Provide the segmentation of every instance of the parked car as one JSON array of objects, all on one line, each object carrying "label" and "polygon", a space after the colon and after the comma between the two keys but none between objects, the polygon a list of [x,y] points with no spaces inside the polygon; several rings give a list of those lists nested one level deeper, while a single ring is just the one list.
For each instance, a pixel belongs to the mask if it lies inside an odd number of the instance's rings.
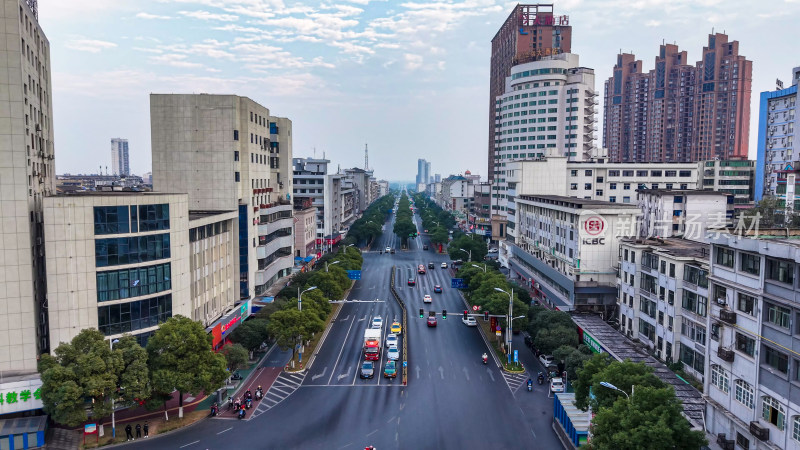
[{"label": "parked car", "polygon": [[551,355],[540,355],[539,359],[541,363],[544,367],[547,367],[553,364],[554,360],[553,356]]},{"label": "parked car", "polygon": [[395,254],[395,250],[393,247],[390,252],[391,254]]},{"label": "parked car", "polygon": [[560,393],[564,392],[565,387],[564,386],[563,379],[560,377],[556,377],[551,379],[550,386],[550,392],[553,393]]}]

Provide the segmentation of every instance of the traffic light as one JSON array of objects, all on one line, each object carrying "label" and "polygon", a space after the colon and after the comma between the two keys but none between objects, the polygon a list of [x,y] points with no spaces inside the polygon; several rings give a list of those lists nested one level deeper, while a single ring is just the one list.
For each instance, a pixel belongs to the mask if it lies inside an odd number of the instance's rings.
[{"label": "traffic light", "polygon": [[468,316],[468,312],[469,311],[465,310],[463,312],[463,319],[466,320]]},{"label": "traffic light", "polygon": [[419,316],[420,318],[424,318],[424,310],[425,309],[421,308],[419,310]]},{"label": "traffic light", "polygon": [[446,320],[447,318],[447,311],[443,309],[442,312],[442,318]]},{"label": "traffic light", "polygon": [[484,321],[489,321],[489,313],[488,311],[484,311]]}]

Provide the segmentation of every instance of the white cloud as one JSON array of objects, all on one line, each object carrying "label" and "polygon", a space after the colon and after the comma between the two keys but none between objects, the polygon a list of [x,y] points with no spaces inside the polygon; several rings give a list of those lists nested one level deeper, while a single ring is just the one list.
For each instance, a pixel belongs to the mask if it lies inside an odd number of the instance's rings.
[{"label": "white cloud", "polygon": [[184,16],[198,19],[203,20],[213,20],[227,22],[232,22],[238,20],[238,16],[226,14],[221,14],[213,13],[206,11],[201,10],[199,11],[179,11],[178,13]]},{"label": "white cloud", "polygon": [[89,39],[75,39],[66,42],[64,46],[72,50],[83,51],[93,53],[98,53],[103,50],[117,47],[116,43],[106,41]]},{"label": "white cloud", "polygon": [[645,23],[645,26],[650,27],[657,27],[661,25],[661,22],[656,20],[650,20]]},{"label": "white cloud", "polygon": [[171,19],[171,17],[169,16],[152,14],[144,12],[141,12],[136,14],[135,18],[146,19],[157,19],[164,20]]},{"label": "white cloud", "polygon": [[423,58],[421,55],[411,54],[405,54],[404,56],[406,69],[411,70],[415,70],[421,67],[423,63]]},{"label": "white cloud", "polygon": [[179,68],[202,68],[203,64],[187,61],[187,55],[179,54],[171,53],[173,54],[165,54],[151,57],[150,60],[152,63]]}]

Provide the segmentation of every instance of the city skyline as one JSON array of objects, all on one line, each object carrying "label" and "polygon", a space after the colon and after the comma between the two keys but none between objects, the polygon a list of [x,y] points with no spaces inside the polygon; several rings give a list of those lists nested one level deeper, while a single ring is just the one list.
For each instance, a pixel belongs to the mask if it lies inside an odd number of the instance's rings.
[{"label": "city skyline", "polygon": [[[150,170],[148,93],[155,92],[239,94],[270,105],[277,115],[294,117],[296,156],[311,156],[314,148],[342,167],[362,166],[364,141],[372,144],[371,164],[377,172],[391,173],[400,178],[413,179],[417,157],[425,157],[445,173],[467,170],[486,176],[486,126],[491,39],[514,5],[491,0],[399,4],[362,0],[327,6],[287,6],[279,1],[257,4],[243,0],[220,2],[185,0],[129,4],[117,0],[100,5],[83,1],[60,4],[40,1],[39,15],[52,43],[53,89],[58,173],[93,171],[94,164],[84,166],[86,160],[107,160],[107,142],[111,136],[126,136],[138,151],[130,170],[138,175]],[[740,52],[753,60],[753,92],[775,89],[775,78],[785,78],[796,63],[767,56],[791,52],[790,21],[800,4],[785,1],[762,13],[752,13],[745,2],[672,3],[667,6],[637,2],[590,2],[571,0],[554,3],[555,13],[569,15],[573,33],[572,52],[581,55],[582,64],[595,70],[598,81],[609,78],[619,50],[641,55],[646,71],[653,68],[653,49],[663,42],[674,42],[687,51],[690,62],[700,58],[699,50],[713,28],[741,42]],[[751,116],[749,156],[755,158],[756,125]],[[757,96],[751,97],[751,111],[757,110]],[[420,149],[417,155],[408,155],[408,148]],[[107,133],[93,133],[98,126]]]}]

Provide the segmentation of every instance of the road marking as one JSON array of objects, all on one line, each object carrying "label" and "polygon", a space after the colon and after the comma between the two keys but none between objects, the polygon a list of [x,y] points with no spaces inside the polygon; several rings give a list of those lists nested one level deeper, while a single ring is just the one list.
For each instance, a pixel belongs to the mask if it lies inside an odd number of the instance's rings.
[{"label": "road marking", "polygon": [[416,376],[418,380],[420,377],[420,367],[418,366],[416,366],[415,370],[416,372]]},{"label": "road marking", "polygon": [[495,380],[492,371],[490,368],[487,368],[487,372],[489,376],[494,383]]},{"label": "road marking", "polygon": [[337,376],[337,382],[341,380],[341,379],[349,376],[350,366],[348,366],[347,371],[343,374]]},{"label": "road marking", "polygon": [[465,367],[463,367],[463,371],[467,381],[470,381],[470,378],[468,373],[468,369]]},{"label": "road marking", "polygon": [[393,421],[394,419],[395,421],[396,416],[393,416],[393,417],[388,420],[387,419],[387,424]]},{"label": "road marking", "polygon": [[341,321],[344,322],[348,320],[349,319],[349,315],[345,317],[345,318],[337,320],[337,321]]},{"label": "road marking", "polygon": [[353,444],[352,443],[348,443],[343,446],[339,447],[339,449],[338,450],[344,449],[349,447]]},{"label": "road marking", "polygon": [[441,379],[444,379],[444,373],[443,375],[444,370],[443,367],[440,366],[438,369],[440,373],[441,377]]},{"label": "road marking", "polygon": [[[338,355],[333,369],[332,370],[331,376],[329,377],[328,384],[330,384],[332,380],[333,375],[336,371],[336,368],[340,359],[342,354],[345,347],[346,346],[342,345],[340,351],[339,355]],[[349,327],[346,335],[343,341],[343,342],[347,342],[347,338],[348,338],[353,326],[356,322],[354,320]],[[366,319],[367,315],[363,318]]]},{"label": "road marking", "polygon": [[188,446],[201,442],[198,440],[193,442],[192,442],[184,445],[178,448],[180,448],[188,447]]},{"label": "road marking", "polygon": [[324,376],[327,370],[327,365],[322,372],[320,374],[312,376],[312,381],[316,381],[317,378]]},{"label": "road marking", "polygon": [[232,429],[234,427],[230,427],[217,433],[217,435],[219,435]]},{"label": "road marking", "polygon": [[370,433],[366,435],[368,437],[378,432],[379,430],[380,429],[376,429]]}]

